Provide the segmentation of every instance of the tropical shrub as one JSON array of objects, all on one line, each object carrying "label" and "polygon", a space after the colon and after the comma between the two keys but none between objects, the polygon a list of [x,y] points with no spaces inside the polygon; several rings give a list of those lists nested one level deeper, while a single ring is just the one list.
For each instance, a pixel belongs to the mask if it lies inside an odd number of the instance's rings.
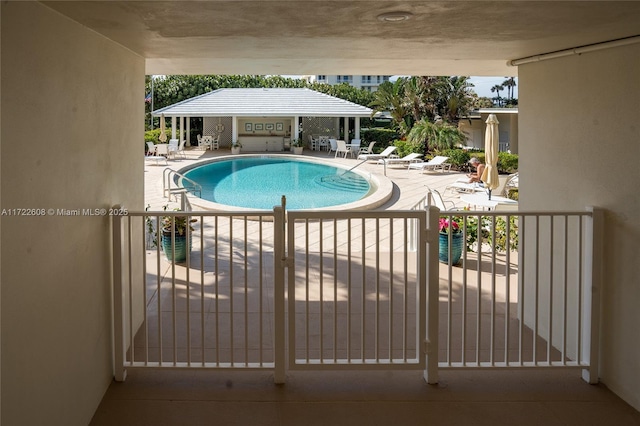
[{"label": "tropical shrub", "polygon": [[494,223],[492,217],[486,216],[466,216],[466,225],[462,217],[453,217],[452,219],[458,223],[465,233],[465,239],[467,251],[472,252],[477,251],[479,241],[478,237],[484,242],[490,244],[494,243],[496,251],[505,252],[507,249],[507,241],[509,241],[509,250],[516,251],[518,247],[518,219],[516,215],[509,218],[509,231],[507,236],[507,225],[506,216],[496,216]]},{"label": "tropical shrub", "polygon": [[452,148],[458,144],[463,142],[466,138],[465,134],[457,127],[443,121],[431,122],[426,119],[422,119],[414,124],[407,137],[410,142],[423,145],[423,152],[432,151],[439,151]]},{"label": "tropical shrub", "polygon": [[499,173],[514,173],[518,171],[518,155],[505,152],[498,152],[498,161],[497,165]]},{"label": "tropical shrub", "polygon": [[[161,131],[158,127],[158,129],[150,130],[146,131],[144,136],[145,144],[147,143],[145,142],[152,142],[155,144],[162,143],[158,140],[160,135]],[[166,135],[168,140],[172,132],[171,128],[168,128],[164,130]]]},{"label": "tropical shrub", "polygon": [[466,168],[469,160],[471,156],[468,151],[461,149],[448,149],[440,152],[439,151],[439,155],[450,157],[448,158],[447,163],[451,164],[453,169],[461,170]]},{"label": "tropical shrub", "polygon": [[391,144],[397,147],[395,152],[398,156],[403,157],[409,154],[414,153],[422,153],[422,148],[414,143],[404,140],[396,140]]}]

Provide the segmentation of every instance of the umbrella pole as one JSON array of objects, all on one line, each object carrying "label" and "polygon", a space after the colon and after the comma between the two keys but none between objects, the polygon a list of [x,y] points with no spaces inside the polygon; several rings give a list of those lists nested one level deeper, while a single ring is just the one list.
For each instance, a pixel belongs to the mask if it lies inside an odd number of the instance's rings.
[{"label": "umbrella pole", "polygon": [[488,199],[491,200],[491,195],[492,191],[490,188],[488,191]]}]

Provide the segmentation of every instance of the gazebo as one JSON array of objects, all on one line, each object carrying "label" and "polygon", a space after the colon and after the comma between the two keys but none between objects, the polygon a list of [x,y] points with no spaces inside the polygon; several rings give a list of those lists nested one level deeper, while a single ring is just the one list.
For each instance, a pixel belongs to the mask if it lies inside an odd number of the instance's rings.
[{"label": "gazebo", "polygon": [[[203,135],[220,136],[220,146],[229,146],[234,142],[240,142],[246,151],[282,151],[294,138],[300,138],[306,142],[309,135],[326,135],[347,140],[350,126],[350,118],[354,118],[354,138],[360,138],[360,117],[372,117],[373,111],[369,108],[335,97],[305,88],[223,88],[153,111],[154,116],[164,115],[171,118],[172,128],[172,138],[186,139],[187,145],[191,145],[189,117],[203,117]],[[340,119],[343,119],[343,132],[340,136]]]}]

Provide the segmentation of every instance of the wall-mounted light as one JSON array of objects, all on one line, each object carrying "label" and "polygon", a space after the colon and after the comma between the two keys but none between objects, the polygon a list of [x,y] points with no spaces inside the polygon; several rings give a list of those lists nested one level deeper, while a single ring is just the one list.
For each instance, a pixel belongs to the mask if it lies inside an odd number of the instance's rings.
[{"label": "wall-mounted light", "polygon": [[378,15],[377,19],[383,22],[400,22],[408,20],[413,16],[412,13],[403,11],[399,11],[395,12],[389,12]]}]

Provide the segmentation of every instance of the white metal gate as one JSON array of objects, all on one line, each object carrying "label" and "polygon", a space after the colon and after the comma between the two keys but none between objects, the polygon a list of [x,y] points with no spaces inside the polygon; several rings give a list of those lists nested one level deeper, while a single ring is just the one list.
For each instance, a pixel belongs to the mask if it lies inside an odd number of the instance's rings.
[{"label": "white metal gate", "polygon": [[[288,368],[293,369],[426,369],[428,342],[432,339],[427,330],[427,279],[435,280],[432,288],[438,288],[437,245],[437,214],[432,215],[435,220],[430,228],[433,234],[430,256],[428,250],[427,216],[425,211],[392,211],[362,212],[317,211],[313,212],[289,212],[287,216],[288,316]],[[431,313],[434,322],[437,318],[437,300]],[[432,357],[433,367],[437,362],[436,357]],[[427,262],[429,257],[432,261],[430,269]],[[437,299],[437,292],[430,297]]]}]

